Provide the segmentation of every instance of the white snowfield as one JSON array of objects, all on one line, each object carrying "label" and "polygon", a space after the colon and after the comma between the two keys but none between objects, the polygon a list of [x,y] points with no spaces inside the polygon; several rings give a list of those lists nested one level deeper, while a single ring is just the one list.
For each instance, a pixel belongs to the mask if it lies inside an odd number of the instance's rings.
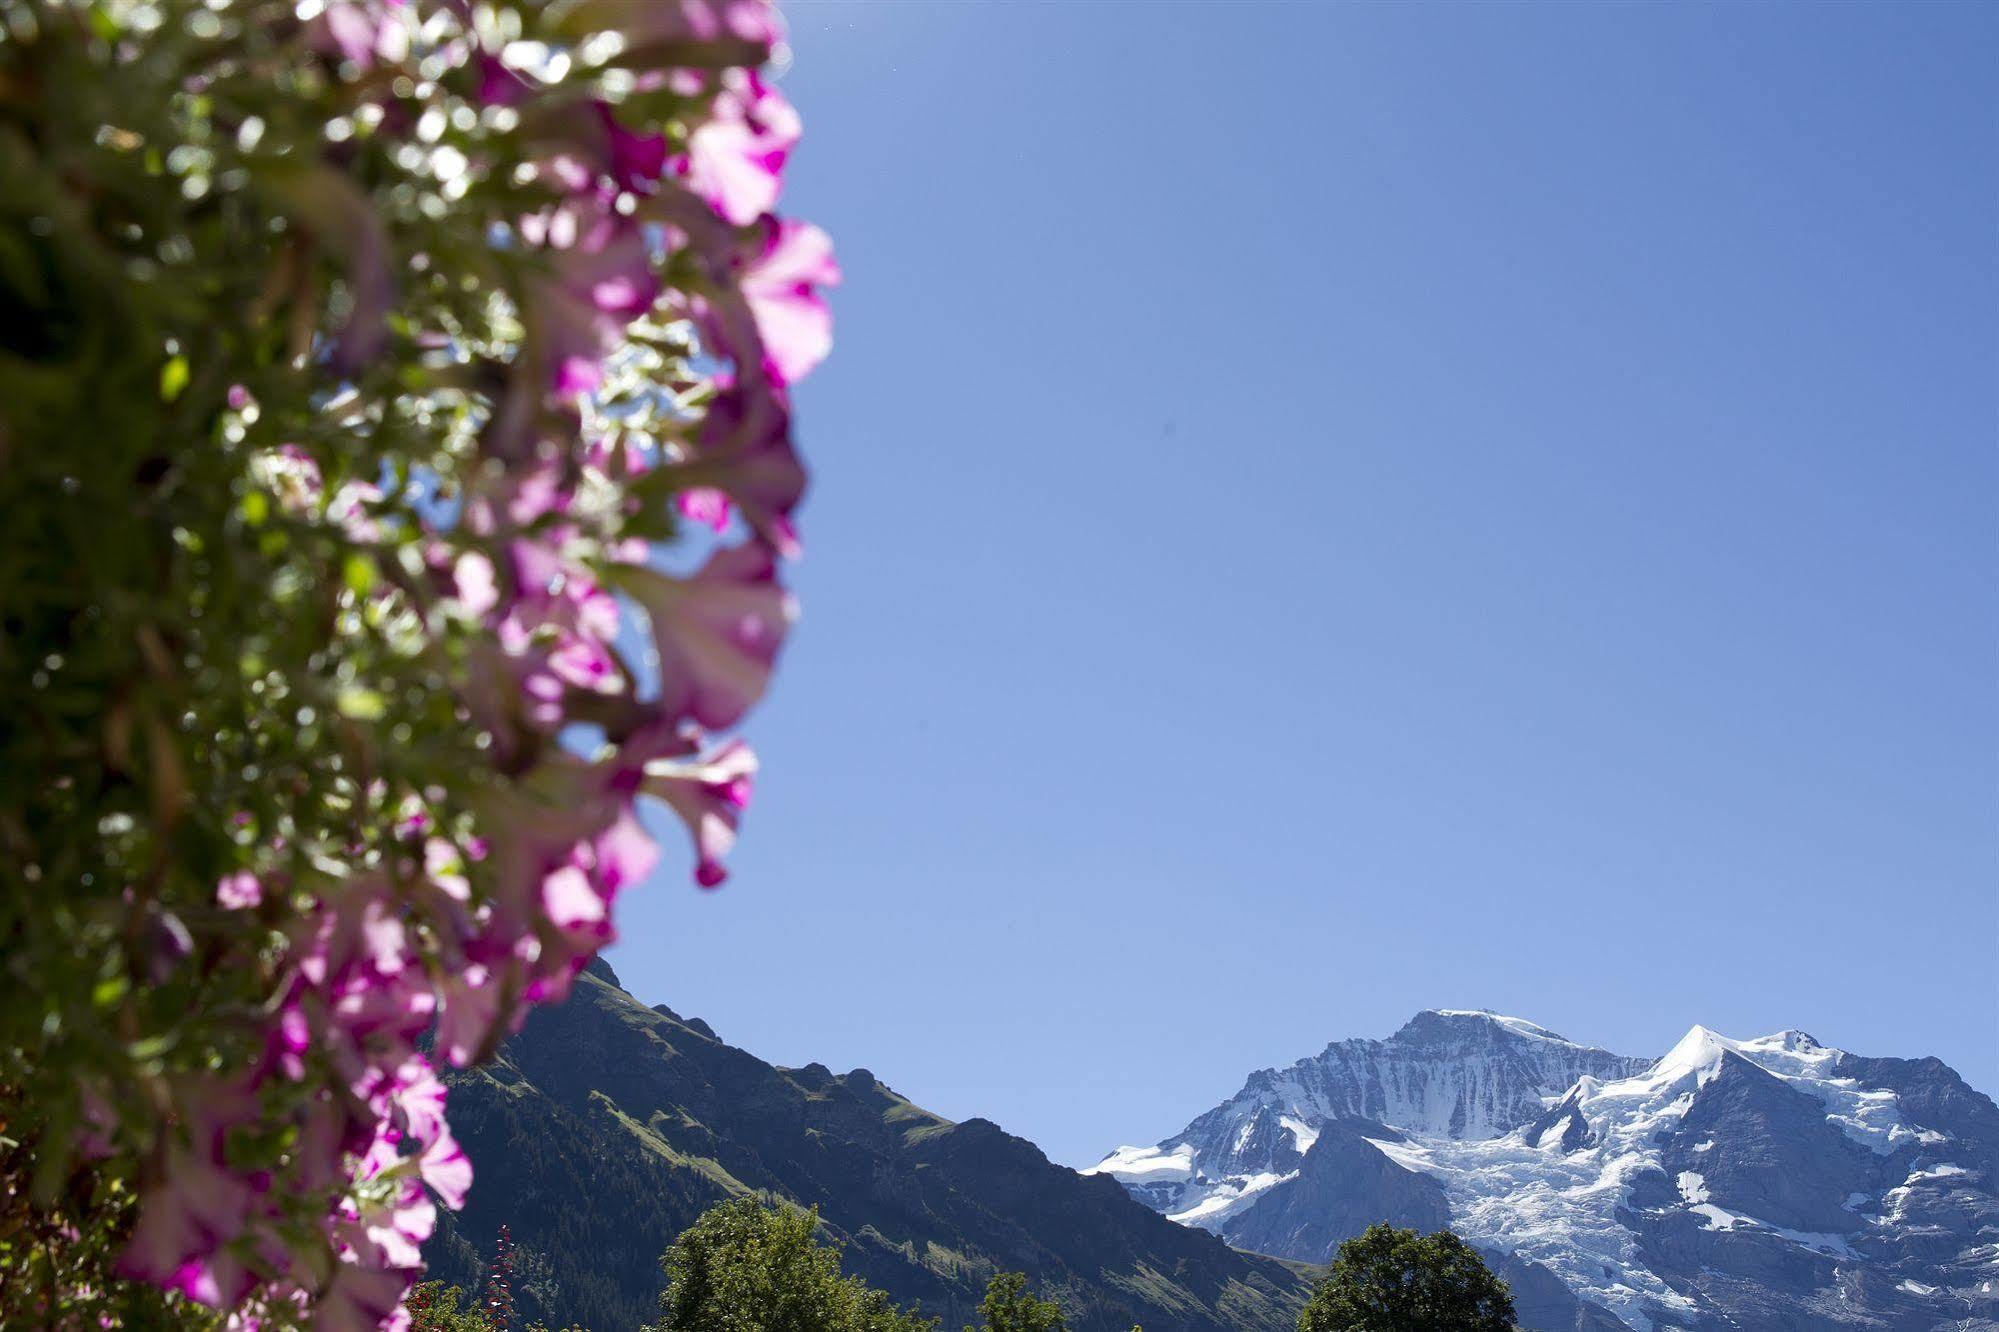
[{"label": "white snowfield", "polygon": [[1468,1017],[1485,1019],[1504,1027],[1515,1034],[1531,1039],[1543,1040],[1565,1045],[1573,1045],[1566,1038],[1546,1028],[1525,1019],[1498,1014],[1485,1009],[1436,1009],[1431,1011],[1442,1017]]},{"label": "white snowfield", "polygon": [[[1653,1326],[1650,1309],[1693,1311],[1692,1303],[1643,1268],[1633,1236],[1615,1218],[1627,1200],[1629,1183],[1642,1172],[1663,1168],[1660,1140],[1690,1107],[1695,1092],[1719,1072],[1725,1053],[1734,1053],[1826,1104],[1829,1118],[1851,1137],[1883,1155],[1911,1135],[1896,1113],[1894,1097],[1831,1075],[1840,1053],[1791,1030],[1740,1042],[1696,1025],[1670,1052],[1640,1076],[1598,1084],[1586,1078],[1570,1090],[1595,1139],[1572,1152],[1562,1151],[1555,1133],[1539,1148],[1528,1145],[1526,1128],[1480,1142],[1422,1137],[1403,1143],[1369,1140],[1399,1165],[1436,1176],[1445,1189],[1461,1234],[1473,1242],[1513,1251],[1550,1268],[1577,1292],[1644,1332]],[[1711,1229],[1757,1228],[1821,1252],[1852,1254],[1840,1236],[1793,1231],[1715,1206],[1699,1173],[1688,1171],[1677,1176],[1682,1203]]]},{"label": "white snowfield", "polygon": [[[1639,1174],[1665,1168],[1663,1143],[1731,1053],[1819,1100],[1832,1124],[1872,1151],[1885,1156],[1906,1143],[1943,1140],[1904,1124],[1892,1092],[1869,1089],[1833,1072],[1843,1054],[1796,1030],[1740,1041],[1696,1025],[1663,1058],[1630,1076],[1601,1081],[1589,1076],[1543,1089],[1546,1108],[1573,1099],[1590,1133],[1573,1151],[1563,1148],[1561,1125],[1530,1144],[1531,1124],[1498,1127],[1461,1108],[1480,1105],[1480,1080],[1490,1072],[1471,1060],[1398,1082],[1393,1068],[1372,1085],[1385,1087],[1381,1112],[1369,1117],[1407,1135],[1403,1141],[1368,1136],[1367,1141],[1396,1164],[1436,1178],[1445,1190],[1456,1230],[1469,1241],[1544,1264],[1580,1296],[1600,1304],[1639,1332],[1674,1324],[1674,1313],[1692,1313],[1696,1306],[1644,1267],[1634,1233],[1617,1219]],[[1210,1179],[1199,1167],[1212,1148],[1183,1138],[1157,1148],[1121,1148],[1092,1169],[1131,1183],[1177,1181],[1168,1216],[1220,1231],[1225,1220],[1297,1173],[1251,1172]],[[1276,1110],[1300,1152],[1308,1149],[1328,1120],[1356,1113],[1287,1071],[1257,1081],[1226,1108],[1241,1121],[1233,1146],[1240,1152],[1259,1107]],[[1690,1170],[1677,1173],[1680,1204],[1710,1230],[1756,1229],[1819,1252],[1850,1258],[1854,1252],[1841,1236],[1793,1231],[1715,1205],[1702,1174]],[[1554,1056],[1583,1049],[1526,1020],[1470,1010],[1437,1010],[1442,1017],[1481,1017]],[[1883,1198],[1890,1222],[1907,1185]],[[1961,1171],[1957,1166],[1932,1166],[1928,1178]],[[1712,1140],[1692,1145],[1695,1154],[1714,1149]]]},{"label": "white snowfield", "polygon": [[1171,1219],[1216,1230],[1270,1188],[1296,1177],[1296,1171],[1237,1166],[1205,1173],[1202,1162],[1241,1155],[1257,1127],[1258,1113],[1273,1112],[1299,1156],[1311,1149],[1323,1124],[1332,1119],[1366,1118],[1429,1138],[1490,1138],[1519,1121],[1518,1086],[1523,1075],[1533,1084],[1529,1106],[1548,1100],[1545,1092],[1567,1088],[1578,1055],[1606,1057],[1529,1020],[1478,1009],[1436,1009],[1423,1016],[1473,1020],[1480,1029],[1489,1025],[1521,1042],[1502,1054],[1476,1055],[1441,1063],[1418,1052],[1399,1057],[1381,1041],[1336,1042],[1314,1059],[1259,1075],[1224,1109],[1211,1137],[1193,1140],[1206,1115],[1184,1134],[1153,1147],[1122,1146],[1082,1173],[1106,1173],[1131,1186],[1146,1186],[1149,1199],[1170,1198],[1164,1210]]},{"label": "white snowfield", "polygon": [[1106,1173],[1126,1183],[1151,1183],[1166,1180],[1184,1181],[1192,1178],[1194,1171],[1194,1149],[1189,1143],[1169,1148],[1121,1146],[1096,1166],[1080,1172],[1086,1174]]}]

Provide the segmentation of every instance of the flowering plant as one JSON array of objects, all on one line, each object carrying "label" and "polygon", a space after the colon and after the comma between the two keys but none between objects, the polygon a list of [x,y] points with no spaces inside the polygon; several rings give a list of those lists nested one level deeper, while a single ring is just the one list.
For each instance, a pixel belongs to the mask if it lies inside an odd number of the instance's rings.
[{"label": "flowering plant", "polygon": [[657,858],[638,811],[656,800],[688,825],[699,883],[719,884],[757,764],[733,731],[763,692],[794,612],[780,579],[806,477],[791,442],[789,388],[828,352],[831,324],[820,290],[840,277],[823,232],[772,213],[799,123],[764,69],[783,49],[767,0],[0,0],[0,692],[0,1323],[99,1327],[153,1305],[211,1305],[236,1325],[396,1326],[439,1202],[457,1207],[470,1181],[432,1060],[481,1061],[534,1004],[556,1000],[612,933],[611,905]]}]

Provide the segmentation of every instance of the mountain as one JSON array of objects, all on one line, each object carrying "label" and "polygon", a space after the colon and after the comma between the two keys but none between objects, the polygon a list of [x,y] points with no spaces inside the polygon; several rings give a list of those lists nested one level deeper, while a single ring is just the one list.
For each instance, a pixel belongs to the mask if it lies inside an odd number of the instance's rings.
[{"label": "mountain", "polygon": [[450,1105],[454,1128],[475,1165],[476,1183],[465,1211],[446,1221],[425,1251],[435,1275],[472,1288],[502,1223],[522,1256],[515,1289],[521,1315],[608,1332],[627,1332],[652,1317],[662,1279],[656,1261],[673,1237],[719,1200],[756,1190],[814,1206],[843,1249],[847,1270],[956,1327],[974,1318],[987,1278],[997,1270],[1022,1270],[1066,1308],[1076,1332],[1124,1332],[1138,1322],[1150,1332],[1273,1332],[1293,1325],[1307,1289],[1298,1265],[1238,1252],[1210,1233],[1176,1225],[1135,1202],[1112,1180],[1080,1175],[983,1119],[953,1123],[911,1104],[864,1069],[837,1075],[821,1065],[781,1069],[723,1042],[704,1022],[640,1004],[600,959],[584,973],[567,1003],[536,1011],[489,1065],[453,1075]]},{"label": "mountain", "polygon": [[1153,1148],[1121,1147],[1092,1170],[1119,1179],[1139,1201],[1253,1250],[1314,1263],[1374,1219],[1431,1230],[1446,1224],[1486,1252],[1514,1286],[1524,1327],[1566,1332],[1853,1329],[1999,1328],[1999,1109],[1939,1061],[1862,1058],[1822,1045],[1800,1031],[1737,1042],[1697,1026],[1663,1059],[1634,1059],[1575,1044],[1528,1021],[1481,1012],[1427,1011],[1385,1041],[1342,1041],[1286,1069],[1254,1073],[1239,1094]]},{"label": "mountain", "polygon": [[1121,1148],[1093,1169],[1121,1180],[1141,1201],[1186,1223],[1226,1231],[1227,1219],[1298,1170],[1326,1123],[1343,1120],[1367,1121],[1433,1137],[1480,1138],[1492,1136],[1541,1115],[1548,1091],[1565,1089],[1581,1077],[1615,1078],[1641,1071],[1648,1062],[1576,1045],[1531,1023],[1481,1012],[1438,1010],[1421,1013],[1387,1040],[1354,1039],[1332,1043],[1318,1056],[1252,1074],[1236,1097],[1195,1119],[1182,1133],[1151,1148]]}]

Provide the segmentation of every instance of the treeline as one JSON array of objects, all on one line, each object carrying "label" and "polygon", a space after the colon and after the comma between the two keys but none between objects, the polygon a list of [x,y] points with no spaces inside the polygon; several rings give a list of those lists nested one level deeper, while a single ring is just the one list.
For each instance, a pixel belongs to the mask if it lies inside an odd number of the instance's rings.
[{"label": "treeline", "polygon": [[[677,1238],[660,1259],[668,1283],[659,1298],[659,1317],[638,1332],[936,1332],[940,1321],[894,1303],[889,1295],[842,1271],[839,1247],[820,1241],[817,1209],[804,1209],[776,1200],[750,1195],[717,1205]],[[1508,1288],[1472,1249],[1448,1230],[1426,1235],[1378,1224],[1342,1245],[1329,1275],[1317,1285],[1298,1323],[1298,1332],[1511,1332],[1516,1317]],[[553,1332],[541,1323],[517,1324],[513,1296],[516,1256],[504,1225],[478,1297],[441,1282],[424,1283],[410,1297],[411,1332]],[[1023,1273],[1000,1272],[989,1281],[980,1309],[981,1325],[963,1332],[1069,1332],[1060,1305],[1034,1296]]]}]

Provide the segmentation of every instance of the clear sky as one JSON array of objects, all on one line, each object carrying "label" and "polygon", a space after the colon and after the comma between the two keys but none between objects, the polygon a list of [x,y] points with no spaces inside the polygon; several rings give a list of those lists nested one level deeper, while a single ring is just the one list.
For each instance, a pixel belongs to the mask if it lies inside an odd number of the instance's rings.
[{"label": "clear sky", "polygon": [[766,766],[729,887],[707,896],[688,885],[679,840],[655,881],[624,899],[614,965],[639,996],[711,1020],[724,1038],[778,1062],[866,1068],[940,1114],[990,1117],[1072,1164],[1175,1131],[1258,1068],[1394,1029],[1421,1007],[1494,1007],[1626,1053],[1662,1053],[1695,1021],[1738,1036],[1795,1026],[1857,1053],[1943,1056],[1986,1092],[1999,1092],[1999,262],[1999,6],[1739,6],[792,3],[792,94],[808,126],[785,203],[833,232],[845,267],[835,354],[800,394],[801,436],[817,474],[805,520],[804,619],[751,734]]}]

